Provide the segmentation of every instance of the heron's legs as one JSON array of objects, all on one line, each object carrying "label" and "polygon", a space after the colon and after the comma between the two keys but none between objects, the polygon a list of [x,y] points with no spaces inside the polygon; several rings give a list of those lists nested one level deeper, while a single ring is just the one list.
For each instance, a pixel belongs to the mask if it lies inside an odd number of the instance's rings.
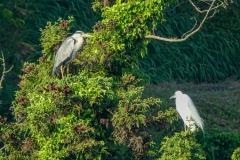
[{"label": "heron's legs", "polygon": [[67,76],[69,72],[69,64],[67,64]]},{"label": "heron's legs", "polygon": [[60,69],[62,77],[63,78],[64,77],[63,74],[63,66],[61,66]]}]

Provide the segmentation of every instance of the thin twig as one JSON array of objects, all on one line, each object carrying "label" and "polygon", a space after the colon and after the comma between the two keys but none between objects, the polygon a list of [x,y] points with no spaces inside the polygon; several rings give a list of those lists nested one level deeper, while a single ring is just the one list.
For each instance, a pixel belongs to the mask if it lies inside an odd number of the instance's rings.
[{"label": "thin twig", "polygon": [[2,58],[0,58],[0,59],[2,62],[3,69],[2,74],[0,81],[0,89],[2,89],[2,83],[7,72],[8,73],[13,67],[12,65],[7,71],[6,69],[4,56],[2,51],[1,50],[2,54]]},{"label": "thin twig", "polygon": [[183,34],[181,38],[185,37],[185,35],[186,35],[193,31],[197,25],[197,21],[195,17],[194,16],[195,22],[195,23],[191,30],[190,30]]},{"label": "thin twig", "polygon": [[6,148],[5,144],[1,149],[0,147],[0,150],[4,150],[2,149]]},{"label": "thin twig", "polygon": [[175,38],[167,38],[154,35],[148,35],[144,37],[147,38],[155,39],[168,42],[180,42],[184,41],[194,34],[199,31],[208,17],[209,14],[212,9],[213,5],[215,1],[216,0],[213,0],[212,4],[211,5],[207,11],[205,16],[202,21],[199,25],[198,28],[197,28],[190,33],[185,35],[184,38],[179,38],[181,39]]},{"label": "thin twig", "polygon": [[[210,8],[206,10],[201,10],[191,1],[193,0],[189,0],[189,1],[196,10],[201,13],[208,12]],[[210,11],[213,10],[214,10],[218,8],[224,4],[224,2],[221,3],[221,4],[213,7],[212,6]],[[211,6],[213,3],[214,1],[215,3],[215,0],[212,2]]]},{"label": "thin twig", "polygon": [[165,12],[169,12],[175,9],[182,4],[188,2],[188,0],[187,0],[180,2],[174,6],[170,9],[169,10],[165,10]]}]

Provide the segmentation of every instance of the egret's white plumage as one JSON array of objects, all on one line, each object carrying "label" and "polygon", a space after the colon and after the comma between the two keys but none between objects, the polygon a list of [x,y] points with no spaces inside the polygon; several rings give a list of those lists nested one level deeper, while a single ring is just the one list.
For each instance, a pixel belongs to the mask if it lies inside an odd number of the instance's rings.
[{"label": "egret's white plumage", "polygon": [[[80,31],[76,31],[73,35],[69,37],[63,42],[58,51],[55,58],[54,66],[52,71],[52,75],[53,75],[58,71],[61,66],[66,64],[67,63],[68,63],[75,58],[78,52],[82,47],[84,43],[84,37],[91,37],[93,36],[83,33],[85,32]],[[62,75],[63,77],[63,72]]]},{"label": "egret's white plumage", "polygon": [[190,97],[186,94],[184,94],[180,91],[176,91],[175,94],[169,99],[174,98],[176,98],[175,102],[176,104],[176,109],[180,115],[183,120],[185,125],[186,125],[191,129],[189,130],[194,131],[196,127],[195,128],[195,123],[203,132],[203,128],[204,126],[202,118],[200,117],[196,108],[193,102]]}]

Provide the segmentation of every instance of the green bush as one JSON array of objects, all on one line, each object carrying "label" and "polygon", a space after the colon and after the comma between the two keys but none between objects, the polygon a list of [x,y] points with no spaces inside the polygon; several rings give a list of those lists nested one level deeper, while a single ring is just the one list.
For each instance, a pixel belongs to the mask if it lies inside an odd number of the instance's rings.
[{"label": "green bush", "polygon": [[202,146],[206,154],[208,159],[213,160],[222,160],[231,159],[233,152],[240,144],[240,136],[238,133],[234,132],[225,132],[215,131],[206,134],[204,139],[199,138],[199,140],[203,141],[202,144]]},{"label": "green bush", "polygon": [[232,160],[239,160],[240,158],[240,147],[238,148],[236,148],[233,153],[231,157]]}]

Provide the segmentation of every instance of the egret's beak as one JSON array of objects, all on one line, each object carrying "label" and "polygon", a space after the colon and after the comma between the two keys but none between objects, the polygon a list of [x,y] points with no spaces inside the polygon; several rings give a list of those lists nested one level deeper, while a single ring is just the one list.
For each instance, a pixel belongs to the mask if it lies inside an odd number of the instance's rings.
[{"label": "egret's beak", "polygon": [[174,95],[169,98],[169,99],[176,98],[176,97],[175,93]]},{"label": "egret's beak", "polygon": [[83,37],[87,37],[92,38],[94,36],[87,34],[83,33],[85,34],[80,35]]}]

